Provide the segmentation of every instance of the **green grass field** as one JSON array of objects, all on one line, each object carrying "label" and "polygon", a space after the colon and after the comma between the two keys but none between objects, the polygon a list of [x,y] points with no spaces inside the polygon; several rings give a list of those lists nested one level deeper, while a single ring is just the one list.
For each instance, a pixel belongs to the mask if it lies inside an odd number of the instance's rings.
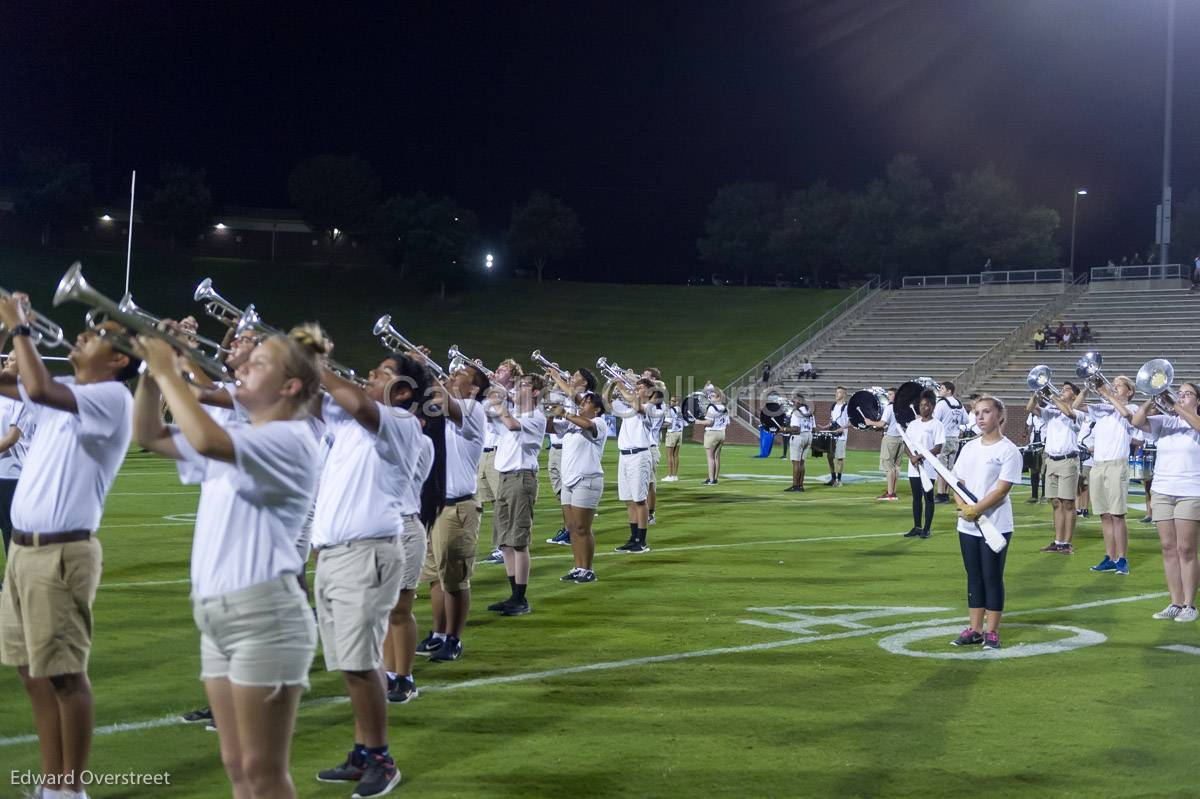
[{"label": "green grass field", "polygon": [[[217,291],[240,308],[253,301],[266,321],[280,327],[317,318],[337,341],[337,360],[362,371],[376,364],[385,352],[371,333],[376,318],[390,312],[397,328],[413,342],[429,345],[439,363],[446,365],[445,351],[453,344],[494,368],[504,357],[514,357],[527,366],[534,347],[566,368],[593,367],[599,355],[628,368],[659,365],[673,390],[680,376],[684,392],[692,375],[698,390],[708,378],[723,386],[841,300],[847,291],[732,287],[551,282],[483,278],[471,289],[442,299],[415,291],[390,272],[369,268],[346,269],[307,264],[289,265],[231,259],[138,256],[134,253],[132,291],[137,303],[155,314],[177,317],[193,313],[201,318],[202,333],[219,338],[224,329],[203,317],[200,305],[191,301],[195,285],[204,277],[212,277]],[[86,278],[110,298],[119,299],[124,288],[124,254],[0,250],[0,288],[29,290],[36,306],[74,334],[86,309],[78,304],[53,308],[50,303],[58,279],[75,258],[82,260]]]},{"label": "green grass field", "polygon": [[[500,618],[482,608],[508,592],[501,567],[480,565],[474,584],[475,607],[459,663],[415,665],[421,698],[390,709],[392,749],[405,776],[397,796],[608,796],[1021,797],[1196,796],[1190,755],[1197,694],[1195,658],[1164,645],[1200,646],[1200,627],[1149,619],[1166,603],[1155,535],[1149,526],[1133,523],[1130,577],[1088,571],[1102,553],[1098,521],[1081,522],[1075,557],[1038,553],[1049,537],[1049,508],[1024,504],[1029,489],[1017,489],[1017,528],[1008,562],[1008,612],[1002,657],[971,657],[947,645],[965,618],[964,580],[951,513],[940,505],[931,540],[901,538],[912,523],[905,489],[899,502],[875,502],[881,486],[875,453],[851,453],[846,487],[824,488],[825,464],[812,459],[808,492],[785,495],[787,462],[753,459],[751,448],[728,447],[720,486],[703,487],[703,451],[693,444],[683,451],[683,481],[661,485],[657,526],[650,528],[651,554],[627,557],[610,552],[628,533],[611,478],[598,521],[597,583],[583,586],[558,582],[571,562],[567,550],[540,542],[558,528],[558,515],[543,474],[528,617]],[[186,579],[196,490],[179,485],[168,462],[132,453],[113,489],[101,534],[106,554],[92,664],[98,728],[91,765],[96,772],[171,772],[170,789],[93,789],[93,798],[228,796],[214,734],[179,722],[176,715],[204,704]],[[294,738],[292,769],[300,797],[349,797],[351,789],[315,783],[314,772],[340,761],[352,738],[351,719],[339,678],[321,671],[319,655]],[[0,797],[19,796],[7,773],[38,766],[29,709],[13,670],[0,671]],[[1033,645],[1090,636],[1092,645],[1037,654]],[[418,600],[422,636],[428,626],[428,602]]]}]

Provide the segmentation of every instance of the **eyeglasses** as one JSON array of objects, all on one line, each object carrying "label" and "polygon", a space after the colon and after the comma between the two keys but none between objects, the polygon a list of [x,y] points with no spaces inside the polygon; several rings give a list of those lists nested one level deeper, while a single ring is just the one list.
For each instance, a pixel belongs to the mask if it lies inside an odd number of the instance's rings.
[{"label": "eyeglasses", "polygon": [[1176,393],[1178,397],[1190,396],[1194,397],[1198,396],[1196,392],[1189,390],[1182,390]]}]

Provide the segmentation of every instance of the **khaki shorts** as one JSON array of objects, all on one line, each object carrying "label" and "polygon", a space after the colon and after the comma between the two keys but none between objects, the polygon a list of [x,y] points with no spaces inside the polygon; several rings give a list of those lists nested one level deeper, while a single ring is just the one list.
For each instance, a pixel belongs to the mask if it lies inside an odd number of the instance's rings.
[{"label": "khaki shorts", "polygon": [[1096,514],[1126,515],[1128,504],[1127,500],[1129,480],[1128,462],[1124,458],[1110,461],[1096,462],[1091,469],[1090,482],[1090,502],[1092,512]]},{"label": "khaki shorts", "polygon": [[847,445],[848,436],[844,433],[835,440],[833,456],[835,460],[845,460]]},{"label": "khaki shorts", "polygon": [[495,467],[495,449],[491,451],[482,453],[477,469],[477,498],[480,503],[494,502],[499,488],[499,474]]},{"label": "khaki shorts", "polygon": [[716,430],[706,429],[703,440],[704,447],[707,449],[714,449],[724,443],[726,436],[726,430]]},{"label": "khaki shorts", "polygon": [[801,434],[794,434],[790,437],[788,445],[789,449],[789,459],[792,461],[804,461],[807,451],[811,445],[812,437],[810,433],[805,433]]},{"label": "khaki shorts", "polygon": [[319,553],[314,584],[318,626],[327,671],[371,671],[382,663],[382,649],[390,612],[397,602],[404,569],[404,554],[397,537],[354,541],[322,549]]},{"label": "khaki shorts", "polygon": [[538,494],[538,482],[536,470],[518,470],[500,474],[500,491],[497,496],[493,512],[496,523],[496,542],[498,546],[522,549],[530,546],[533,510]]},{"label": "khaki shorts", "polygon": [[563,492],[561,496],[561,505],[596,510],[603,493],[604,483],[603,475],[590,475],[582,478],[572,486],[564,486]]},{"label": "khaki shorts", "polygon": [[682,442],[682,432],[668,432],[665,434],[664,445],[668,448],[676,448],[680,446]]},{"label": "khaki shorts", "polygon": [[9,549],[0,601],[0,662],[12,666],[29,666],[30,677],[50,677],[67,674],[86,673],[91,649],[93,626],[92,609],[102,570],[102,547],[96,537],[89,540],[35,547],[12,544]]},{"label": "khaki shorts", "polygon": [[403,523],[399,537],[399,544],[403,552],[404,560],[401,573],[400,590],[415,590],[420,583],[420,575],[426,554],[427,542],[426,532],[417,515],[403,517]]},{"label": "khaki shorts", "polygon": [[903,437],[885,435],[882,439],[880,453],[880,469],[885,472],[894,472],[898,471],[905,453]]},{"label": "khaki shorts", "polygon": [[482,507],[472,498],[444,507],[429,532],[425,561],[420,578],[422,583],[440,583],[444,589],[452,592],[469,589],[474,567]]},{"label": "khaki shorts", "polygon": [[624,502],[644,502],[648,495],[648,490],[652,468],[652,457],[648,450],[633,454],[619,456],[618,465],[618,498]]},{"label": "khaki shorts", "polygon": [[1093,466],[1084,464],[1081,463],[1080,469],[1079,480],[1077,486],[1077,493],[1088,490],[1090,483],[1090,477],[1092,472]]},{"label": "khaki shorts", "polygon": [[547,462],[547,469],[552,490],[557,495],[561,494],[562,489],[561,472],[562,450],[561,445],[557,448],[551,447],[548,453]]},{"label": "khaki shorts", "polygon": [[1075,457],[1070,457],[1055,461],[1046,455],[1046,484],[1045,497],[1052,499],[1068,500],[1075,501],[1080,469],[1079,459]]},{"label": "khaki shorts", "polygon": [[939,461],[949,469],[953,468],[959,449],[959,439],[956,435],[955,437],[946,437],[943,447],[938,456]]},{"label": "khaki shorts", "polygon": [[650,474],[650,484],[656,484],[657,476],[657,470],[659,466],[661,458],[661,450],[659,446],[652,446],[650,449],[652,466]]},{"label": "khaki shorts", "polygon": [[1200,521],[1200,497],[1177,497],[1158,493],[1152,490],[1151,495],[1151,514],[1154,522],[1169,521],[1176,519],[1192,521]]},{"label": "khaki shorts", "polygon": [[201,680],[226,678],[232,683],[245,686],[308,686],[308,675],[316,649],[317,635],[312,613],[294,575],[283,575],[269,581],[216,596],[193,600],[193,616],[201,635]]}]

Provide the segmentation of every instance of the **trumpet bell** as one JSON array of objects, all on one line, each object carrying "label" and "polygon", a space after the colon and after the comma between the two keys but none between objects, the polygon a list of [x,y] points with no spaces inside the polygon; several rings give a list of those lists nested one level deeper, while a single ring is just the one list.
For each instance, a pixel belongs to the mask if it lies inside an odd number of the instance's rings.
[{"label": "trumpet bell", "polygon": [[392,332],[388,329],[391,327],[391,314],[384,314],[376,321],[373,327],[373,334],[376,336],[380,336],[387,332]]},{"label": "trumpet bell", "polygon": [[1027,385],[1032,391],[1039,392],[1051,387],[1052,372],[1049,366],[1045,365],[1037,365],[1031,369],[1027,376]]},{"label": "trumpet bell", "polygon": [[1173,365],[1167,359],[1159,358],[1147,362],[1140,368],[1136,376],[1135,385],[1138,391],[1144,395],[1155,396],[1169,389],[1174,377]]},{"label": "trumpet bell", "polygon": [[216,294],[212,287],[212,277],[206,277],[198,284],[194,292],[194,301],[197,302],[207,301],[213,299]]},{"label": "trumpet bell", "polygon": [[83,294],[90,292],[95,294],[82,274],[82,266],[80,261],[75,261],[59,281],[53,300],[53,305],[57,306],[65,302],[75,299]]}]

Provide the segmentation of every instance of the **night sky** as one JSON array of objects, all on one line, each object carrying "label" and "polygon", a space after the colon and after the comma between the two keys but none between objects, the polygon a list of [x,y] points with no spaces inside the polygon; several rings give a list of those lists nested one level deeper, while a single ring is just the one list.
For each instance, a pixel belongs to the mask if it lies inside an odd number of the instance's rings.
[{"label": "night sky", "polygon": [[[324,152],[360,154],[375,166],[388,193],[418,190],[448,194],[479,213],[486,231],[498,240],[513,202],[542,187],[577,208],[587,231],[588,261],[611,277],[699,272],[695,247],[707,204],[722,183],[766,179],[789,191],[821,177],[842,188],[856,188],[879,174],[892,154],[914,152],[937,181],[989,161],[1018,182],[1027,200],[1056,207],[1062,215],[1064,261],[1073,187],[1086,186],[1091,194],[1080,203],[1078,262],[1085,266],[1131,254],[1151,241],[1160,181],[1166,0],[902,0],[678,2],[448,2],[330,3],[44,2],[0,5],[0,164],[8,181],[17,151],[27,144],[56,144],[94,165],[97,189],[120,199],[132,168],[150,179],[164,160],[206,168],[217,204],[286,206],[286,177],[298,159]],[[1174,180],[1177,201],[1200,184],[1200,3],[1177,4]]]}]

